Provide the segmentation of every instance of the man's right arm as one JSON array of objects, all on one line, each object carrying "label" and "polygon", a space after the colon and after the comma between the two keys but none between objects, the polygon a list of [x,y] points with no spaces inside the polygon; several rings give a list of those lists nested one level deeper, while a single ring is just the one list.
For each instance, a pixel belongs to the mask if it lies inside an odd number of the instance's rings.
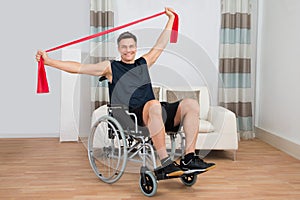
[{"label": "man's right arm", "polygon": [[36,59],[38,62],[42,56],[44,60],[44,64],[67,72],[70,73],[86,74],[96,76],[109,76],[111,73],[111,68],[110,61],[105,61],[94,64],[82,64],[78,62],[70,61],[62,61],[53,59],[49,57],[45,51],[41,51],[39,50],[36,55]]}]

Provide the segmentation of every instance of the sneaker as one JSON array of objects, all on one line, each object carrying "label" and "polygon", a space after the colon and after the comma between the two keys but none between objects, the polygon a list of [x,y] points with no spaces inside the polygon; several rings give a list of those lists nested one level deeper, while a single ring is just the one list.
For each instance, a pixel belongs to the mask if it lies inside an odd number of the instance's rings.
[{"label": "sneaker", "polygon": [[[170,164],[164,167],[161,167],[155,170],[156,175],[160,177],[178,177],[184,174],[184,172],[176,162],[175,161]],[[160,178],[158,179],[163,179],[161,178]]]},{"label": "sneaker", "polygon": [[215,166],[215,164],[213,163],[207,163],[201,159],[197,156],[193,156],[195,157],[192,159],[187,163],[186,164],[182,158],[180,161],[180,168],[185,171],[186,171],[185,173],[202,172],[204,172],[214,168]]}]

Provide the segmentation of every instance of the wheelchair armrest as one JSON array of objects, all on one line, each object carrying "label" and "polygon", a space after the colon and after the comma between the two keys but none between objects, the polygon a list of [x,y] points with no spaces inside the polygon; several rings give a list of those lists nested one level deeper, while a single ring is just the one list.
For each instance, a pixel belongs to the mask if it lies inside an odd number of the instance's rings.
[{"label": "wheelchair armrest", "polygon": [[137,117],[135,113],[130,113],[130,112],[126,110],[125,113],[130,116],[133,116],[134,117],[135,127],[135,132],[138,133],[138,124]]}]

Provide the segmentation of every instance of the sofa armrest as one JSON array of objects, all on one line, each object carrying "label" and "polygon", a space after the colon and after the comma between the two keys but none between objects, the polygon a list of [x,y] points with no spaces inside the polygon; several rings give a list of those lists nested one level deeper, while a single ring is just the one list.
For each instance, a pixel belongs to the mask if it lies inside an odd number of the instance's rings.
[{"label": "sofa armrest", "polygon": [[93,111],[92,115],[91,126],[93,126],[93,125],[96,121],[98,119],[102,116],[106,115],[108,114],[108,110],[107,105],[102,105],[104,106],[101,106],[95,110]]},{"label": "sofa armrest", "polygon": [[219,106],[211,106],[209,110],[208,117],[208,121],[210,121],[214,127],[216,132],[223,133],[232,133],[232,132],[237,134],[236,116],[235,115],[233,112],[223,107]]}]

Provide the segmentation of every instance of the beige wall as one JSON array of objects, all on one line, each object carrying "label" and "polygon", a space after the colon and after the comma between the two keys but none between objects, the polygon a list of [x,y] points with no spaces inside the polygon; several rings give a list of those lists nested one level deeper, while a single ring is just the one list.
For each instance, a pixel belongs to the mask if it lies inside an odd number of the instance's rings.
[{"label": "beige wall", "polygon": [[300,41],[300,28],[299,24],[300,12],[300,1],[296,0],[265,0],[259,2],[258,51],[257,58],[258,58],[257,94],[256,125],[257,127],[291,142],[300,145],[300,137],[299,133],[300,129],[300,91],[299,87],[300,83],[300,66],[299,61],[300,51],[299,47]]},{"label": "beige wall", "polygon": [[[47,69],[47,73],[50,86],[50,94],[36,95],[37,64],[35,61],[35,53],[37,49],[47,49],[89,34],[89,1],[85,0],[55,0],[47,1],[27,0],[25,1],[0,1],[0,8],[1,33],[0,42],[1,56],[0,89],[1,93],[0,108],[0,137],[59,137],[60,104],[60,71],[52,69]],[[50,53],[53,58],[60,58],[60,51]]]}]

